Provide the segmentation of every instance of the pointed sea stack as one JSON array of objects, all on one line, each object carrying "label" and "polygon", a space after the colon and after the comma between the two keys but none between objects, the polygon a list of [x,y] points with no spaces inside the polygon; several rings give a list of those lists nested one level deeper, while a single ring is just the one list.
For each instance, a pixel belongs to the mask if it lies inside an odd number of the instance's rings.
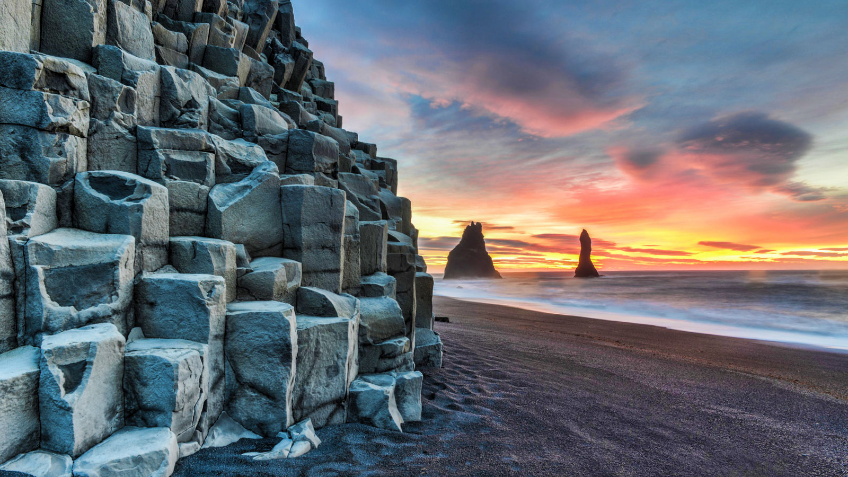
[{"label": "pointed sea stack", "polygon": [[578,265],[575,272],[575,277],[582,278],[599,277],[600,275],[591,260],[591,239],[587,231],[584,229],[580,236],[581,250]]},{"label": "pointed sea stack", "polygon": [[466,227],[460,242],[449,254],[443,279],[478,278],[502,278],[494,267],[493,262],[486,250],[484,238],[482,231],[482,223],[472,223]]}]

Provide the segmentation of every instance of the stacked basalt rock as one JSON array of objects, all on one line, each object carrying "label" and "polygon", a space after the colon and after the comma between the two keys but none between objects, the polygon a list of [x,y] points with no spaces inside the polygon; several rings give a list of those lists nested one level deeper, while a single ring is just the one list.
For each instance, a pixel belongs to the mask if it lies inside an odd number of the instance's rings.
[{"label": "stacked basalt rock", "polygon": [[397,196],[397,161],[377,156],[377,147],[343,128],[332,84],[296,26],[290,1],[265,0],[4,0],[0,12],[0,233],[0,245],[0,383],[0,469],[35,472],[38,468],[79,475],[97,475],[105,469],[125,475],[170,475],[178,458],[241,436],[285,436],[276,457],[300,455],[319,442],[310,429],[357,421],[400,431],[404,422],[420,420],[422,375],[415,367],[441,366],[441,341],[433,331],[432,280],[418,251],[409,200]]}]

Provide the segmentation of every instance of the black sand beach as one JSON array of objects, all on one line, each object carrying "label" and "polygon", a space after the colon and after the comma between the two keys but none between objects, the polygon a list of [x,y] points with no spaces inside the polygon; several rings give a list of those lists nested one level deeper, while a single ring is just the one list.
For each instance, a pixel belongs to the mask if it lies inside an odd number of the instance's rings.
[{"label": "black sand beach", "polygon": [[272,448],[276,440],[242,441],[226,448],[205,450],[178,462],[176,476],[374,475],[646,475],[729,475],[848,476],[848,354],[681,332],[652,327],[546,314],[499,306],[435,298],[436,316],[449,316],[452,322],[435,324],[445,344],[445,368],[425,371],[423,423],[406,424],[404,435],[358,425],[336,426],[318,430],[323,445],[305,456],[289,461],[253,462],[239,453]]}]

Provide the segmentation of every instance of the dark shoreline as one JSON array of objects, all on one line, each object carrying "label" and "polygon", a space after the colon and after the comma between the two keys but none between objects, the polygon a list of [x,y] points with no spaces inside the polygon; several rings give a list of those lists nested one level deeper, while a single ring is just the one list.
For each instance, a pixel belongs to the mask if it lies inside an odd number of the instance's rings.
[{"label": "dark shoreline", "polygon": [[445,345],[444,369],[424,370],[423,422],[406,424],[404,434],[351,424],[318,430],[323,445],[304,456],[290,461],[255,462],[239,454],[270,449],[277,440],[241,441],[226,448],[206,449],[178,462],[176,476],[374,475],[487,476],[516,475],[637,475],[727,475],[846,476],[848,467],[848,355],[754,341],[670,330],[656,327],[541,313],[502,306],[435,298],[435,314],[450,317],[450,323],[435,323]]}]

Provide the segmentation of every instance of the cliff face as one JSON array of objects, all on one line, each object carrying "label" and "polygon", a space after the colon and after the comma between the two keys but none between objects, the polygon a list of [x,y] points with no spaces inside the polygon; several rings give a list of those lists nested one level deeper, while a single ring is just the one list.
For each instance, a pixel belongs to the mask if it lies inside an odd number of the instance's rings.
[{"label": "cliff face", "polygon": [[584,229],[581,234],[579,239],[581,244],[581,249],[578,266],[575,271],[575,277],[585,278],[592,277],[599,277],[600,275],[591,261],[591,253],[592,249],[591,244],[591,239],[587,231]]},{"label": "cliff face", "polygon": [[487,253],[482,229],[482,223],[472,223],[464,231],[460,243],[449,253],[444,275],[444,279],[475,278],[502,278],[494,267],[492,259]]},{"label": "cliff face", "polygon": [[3,470],[25,470],[45,457],[37,449],[55,452],[56,465],[71,465],[92,476],[107,470],[127,476],[169,475],[176,460],[206,446],[225,445],[233,432],[273,437],[282,432],[294,441],[262,459],[298,456],[318,444],[311,427],[358,422],[400,431],[402,423],[420,419],[421,367],[441,365],[442,343],[432,329],[432,279],[418,250],[410,200],[397,196],[398,161],[378,156],[377,146],[344,129],[333,85],[296,24],[289,0],[92,0],[87,2],[3,0],[0,14],[0,282],[0,389],[8,390],[0,416],[0,464],[23,454]]}]

